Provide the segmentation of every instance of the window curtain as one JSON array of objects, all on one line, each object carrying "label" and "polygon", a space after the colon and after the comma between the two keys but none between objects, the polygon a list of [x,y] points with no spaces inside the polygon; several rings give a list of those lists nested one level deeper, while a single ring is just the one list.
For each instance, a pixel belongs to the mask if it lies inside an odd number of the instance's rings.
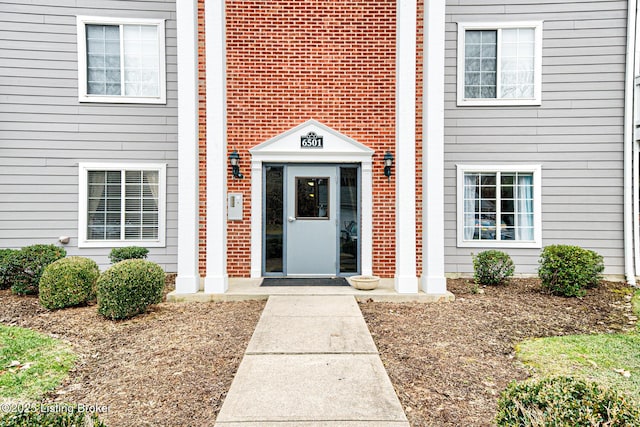
[{"label": "window curtain", "polygon": [[517,179],[517,197],[516,208],[518,220],[516,230],[516,240],[534,240],[533,225],[533,174],[518,174]]},{"label": "window curtain", "polygon": [[476,208],[477,208],[478,187],[476,182],[478,177],[476,174],[464,174],[464,240],[471,240],[474,238],[475,230],[475,221],[478,213]]},{"label": "window curtain", "polygon": [[[91,240],[95,231],[95,223],[101,224],[102,231],[101,229],[102,238],[104,238],[104,224],[106,224],[106,202],[104,199],[105,194],[106,176],[106,171],[88,171],[88,197],[87,204],[88,208],[87,217],[87,234]],[[98,211],[102,201],[105,205],[102,210]],[[101,216],[102,221],[96,221],[96,216]]]},{"label": "window curtain", "polygon": [[143,212],[143,217],[141,225],[142,227],[142,238],[157,238],[159,231],[159,173],[156,171],[143,171],[143,197],[147,194],[151,194],[153,198],[154,212]]},{"label": "window curtain", "polygon": [[158,201],[159,195],[159,175],[157,171],[144,171],[144,187],[150,191],[156,201],[156,206]]}]

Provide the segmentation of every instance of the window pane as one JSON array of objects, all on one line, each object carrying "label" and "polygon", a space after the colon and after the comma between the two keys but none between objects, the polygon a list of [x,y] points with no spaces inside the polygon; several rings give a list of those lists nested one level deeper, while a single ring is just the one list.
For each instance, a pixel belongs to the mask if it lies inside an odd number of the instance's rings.
[{"label": "window pane", "polygon": [[470,98],[495,98],[496,79],[497,49],[496,40],[497,31],[493,30],[470,30],[465,32],[465,97]]},{"label": "window pane", "polygon": [[496,173],[465,173],[464,180],[464,225],[463,223],[464,237],[467,240],[496,240],[496,211],[497,207],[496,190]]},{"label": "window pane", "polygon": [[139,96],[146,97],[159,96],[160,89],[159,84],[159,50],[157,30],[157,26],[141,25],[124,25],[124,61],[125,83],[125,95],[130,96]]},{"label": "window pane", "polygon": [[99,240],[120,239],[121,206],[121,188],[120,183],[121,179],[121,175],[120,171],[88,171],[87,176],[87,181],[88,185],[87,192],[87,239],[92,240]]},{"label": "window pane", "polygon": [[130,170],[125,172],[126,191],[125,209],[126,213],[125,218],[126,222],[125,235],[125,239],[132,239],[136,240],[153,239],[157,238],[158,224],[158,182],[159,176],[158,171],[142,171]]},{"label": "window pane", "polygon": [[119,26],[107,25],[92,25],[85,26],[86,33],[87,65],[87,90],[88,94],[99,95],[120,95],[120,41]]},{"label": "window pane", "polygon": [[324,177],[322,178],[306,178],[296,177],[296,217],[309,219],[313,218],[318,219],[329,219],[329,179]]},{"label": "window pane", "polygon": [[142,224],[146,226],[157,226],[158,224],[158,214],[157,212],[155,213],[144,213],[143,215]]},{"label": "window pane", "polygon": [[494,87],[483,87],[481,88],[480,97],[483,98],[495,98],[496,96],[496,88]]},{"label": "window pane", "polygon": [[534,219],[533,210],[534,206],[533,199],[534,195],[533,182],[533,174],[527,173],[518,173],[516,177],[516,210],[517,214],[516,219],[516,240],[533,240],[533,229]]},{"label": "window pane", "polygon": [[480,89],[479,85],[475,85],[477,86],[465,86],[465,98],[480,98]]},{"label": "window pane", "polygon": [[142,230],[142,239],[157,239],[158,237],[158,228],[156,227],[143,227]]},{"label": "window pane", "polygon": [[283,212],[283,166],[266,166],[265,214],[265,272],[283,272],[283,225],[284,221]]},{"label": "window pane", "polygon": [[342,167],[340,170],[340,219],[341,223],[340,236],[340,272],[345,273],[349,272],[354,273],[358,271],[358,267],[357,263],[359,235],[358,214],[358,203],[359,199],[358,190],[358,183],[357,168]]},{"label": "window pane", "polygon": [[502,42],[500,48],[501,53],[500,58],[502,73],[500,77],[501,87],[500,98],[531,98],[534,96],[533,89],[534,80],[535,46],[535,30],[530,28],[517,28],[515,29],[502,29]]}]

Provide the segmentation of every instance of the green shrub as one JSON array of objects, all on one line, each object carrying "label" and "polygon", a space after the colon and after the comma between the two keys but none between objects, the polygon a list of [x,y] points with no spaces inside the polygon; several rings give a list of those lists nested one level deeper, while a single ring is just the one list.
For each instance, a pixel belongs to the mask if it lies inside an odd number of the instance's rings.
[{"label": "green shrub", "polygon": [[12,292],[19,295],[33,294],[37,294],[40,278],[45,267],[55,261],[66,256],[66,251],[62,248],[52,245],[37,244],[25,247],[9,255],[7,259],[6,272],[6,279],[11,285]]},{"label": "green shrub", "polygon": [[604,269],[603,257],[593,251],[570,245],[552,245],[544,248],[539,261],[540,265],[538,271],[543,286],[555,294],[569,297],[574,296],[582,296],[587,292],[583,289],[597,286],[601,279],[601,274]]},{"label": "green shrub", "polygon": [[129,247],[113,248],[111,251],[109,257],[113,265],[121,261],[128,259],[146,259],[149,251],[147,248],[140,247],[134,246],[127,246]]},{"label": "green shrub", "polygon": [[99,420],[95,410],[91,413],[86,408],[78,407],[77,405],[57,404],[41,405],[38,403],[28,404],[7,404],[7,408],[12,409],[14,405],[16,410],[8,411],[4,413],[0,413],[0,427],[108,427],[104,423]]},{"label": "green shrub", "polygon": [[521,383],[512,382],[502,394],[498,402],[498,411],[496,422],[498,426],[552,426],[563,427],[586,426],[635,427],[640,426],[640,409],[637,404],[626,396],[609,389],[602,388],[595,383],[578,380],[566,377],[555,377],[536,381]]},{"label": "green shrub", "polygon": [[18,250],[10,249],[0,249],[0,289],[6,289],[10,288],[11,284],[9,270],[9,258]]},{"label": "green shrub", "polygon": [[165,281],[165,273],[159,265],[149,261],[137,259],[125,260],[114,265],[100,275],[97,284],[97,292],[98,310],[101,315],[114,320],[129,318],[146,311],[149,306],[162,301]]},{"label": "green shrub", "polygon": [[87,258],[74,256],[57,260],[45,268],[40,280],[39,287],[39,298],[42,305],[46,308],[50,310],[82,305],[87,303],[96,299],[96,283],[100,273],[99,268],[95,261]]},{"label": "green shrub", "polygon": [[474,276],[475,282],[482,285],[498,285],[504,283],[506,279],[512,276],[515,268],[514,264],[509,255],[503,252],[495,250],[488,250],[479,253],[477,256],[473,256]]}]

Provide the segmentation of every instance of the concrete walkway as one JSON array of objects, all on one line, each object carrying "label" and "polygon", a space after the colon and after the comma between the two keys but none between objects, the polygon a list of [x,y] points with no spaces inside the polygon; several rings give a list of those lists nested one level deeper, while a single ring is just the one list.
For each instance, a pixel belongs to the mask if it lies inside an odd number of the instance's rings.
[{"label": "concrete walkway", "polygon": [[216,420],[215,427],[280,426],[336,426],[355,427],[410,426],[382,363],[354,296],[275,296],[269,298],[231,387]]}]

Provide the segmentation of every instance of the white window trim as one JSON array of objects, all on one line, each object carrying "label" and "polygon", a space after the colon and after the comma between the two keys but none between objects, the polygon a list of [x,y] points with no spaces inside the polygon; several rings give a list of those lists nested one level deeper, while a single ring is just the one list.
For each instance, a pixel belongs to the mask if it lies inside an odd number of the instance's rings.
[{"label": "white window trim", "polygon": [[[542,35],[543,21],[521,21],[517,22],[458,22],[457,63],[457,106],[516,106],[541,105],[542,63]],[[534,88],[534,98],[465,98],[464,93],[465,71],[465,30],[491,30],[512,29],[514,28],[529,28],[534,29],[535,37]],[[500,80],[500,62],[498,56],[497,71],[497,79]]]},{"label": "white window trim", "polygon": [[[149,247],[166,247],[166,164],[158,163],[79,163],[79,211],[78,248],[85,248],[138,246]],[[105,171],[142,170],[151,170],[158,171],[158,187],[159,191],[158,198],[158,239],[133,240],[88,240],[87,235],[88,209],[87,201],[88,183],[88,172],[94,170]]]},{"label": "white window trim", "polygon": [[[166,91],[165,20],[161,19],[123,18],[106,17],[84,16],[77,16],[77,39],[78,61],[78,94],[80,102],[115,103],[136,103],[159,104],[166,104]],[[86,24],[109,25],[154,25],[158,27],[159,67],[159,96],[155,97],[138,97],[119,95],[115,96],[97,95],[87,95],[87,88]]]},{"label": "white window trim", "polygon": [[[457,247],[481,247],[494,248],[498,247],[511,248],[542,248],[542,225],[541,214],[542,210],[541,183],[541,165],[457,165],[457,224],[456,228],[457,236]],[[502,240],[498,241],[482,240],[465,240],[463,227],[464,221],[464,173],[477,173],[478,172],[528,172],[533,173],[534,199],[534,237],[533,241],[510,241]]]}]

